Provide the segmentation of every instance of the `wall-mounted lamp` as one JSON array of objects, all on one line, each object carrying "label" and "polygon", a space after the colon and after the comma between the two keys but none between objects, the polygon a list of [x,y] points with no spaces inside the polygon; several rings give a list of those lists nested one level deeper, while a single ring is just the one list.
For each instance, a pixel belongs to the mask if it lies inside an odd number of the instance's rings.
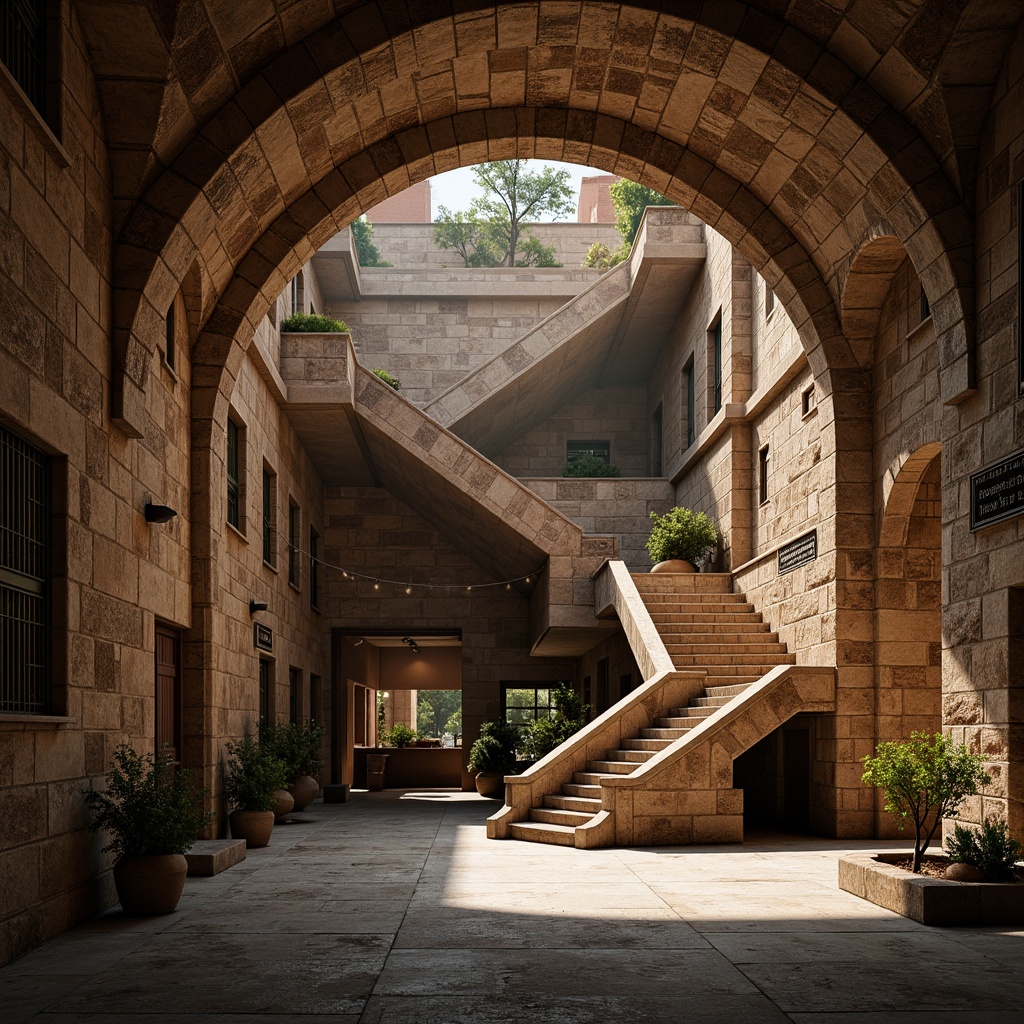
[{"label": "wall-mounted lamp", "polygon": [[408,637],[403,637],[402,642],[407,645],[415,653],[419,654],[419,648],[416,642],[412,639]]},{"label": "wall-mounted lamp", "polygon": [[258,612],[266,611],[269,607],[268,602],[251,599],[249,603],[250,616],[254,615]]},{"label": "wall-mounted lamp", "polygon": [[144,516],[147,523],[156,524],[162,524],[168,522],[178,514],[176,510],[166,505],[146,503],[144,510]]}]

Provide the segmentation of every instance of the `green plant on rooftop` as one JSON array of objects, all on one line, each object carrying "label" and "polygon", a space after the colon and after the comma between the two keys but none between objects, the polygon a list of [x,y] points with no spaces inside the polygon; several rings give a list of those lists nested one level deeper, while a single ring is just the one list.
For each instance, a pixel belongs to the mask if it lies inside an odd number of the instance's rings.
[{"label": "green plant on rooftop", "polygon": [[1008,824],[1004,821],[988,818],[978,830],[957,824],[946,844],[949,862],[969,864],[981,871],[987,882],[1013,882],[1015,875],[1015,865],[1024,852],[1024,848],[1010,834]]},{"label": "green plant on rooftop", "polygon": [[943,819],[955,814],[965,799],[978,793],[979,788],[990,783],[992,778],[983,770],[984,757],[970,752],[964,745],[954,745],[940,733],[933,735],[914,731],[905,742],[888,741],[878,744],[875,757],[869,755],[863,758],[864,770],[862,782],[882,788],[885,798],[885,810],[894,815],[901,830],[909,819],[914,824],[915,836],[912,871],[920,872],[922,858]]},{"label": "green plant on rooftop", "polygon": [[281,333],[345,333],[350,330],[344,322],[323,314],[310,314],[297,312],[282,320],[280,327]]},{"label": "green plant on rooftop", "polygon": [[654,512],[650,513],[653,526],[646,546],[653,562],[657,563],[672,559],[680,559],[699,565],[709,560],[709,555],[718,543],[718,534],[707,514],[682,507],[676,507],[661,516]]},{"label": "green plant on rooftop", "polygon": [[581,478],[598,477],[620,477],[620,470],[615,466],[608,463],[600,456],[589,453],[584,453],[575,457],[572,462],[567,465],[562,474],[563,477]]},{"label": "green plant on rooftop", "polygon": [[538,760],[569,738],[586,724],[586,714],[589,709],[575,689],[565,683],[561,683],[551,691],[554,711],[551,715],[536,718],[525,727],[522,739],[522,752],[528,760]]},{"label": "green plant on rooftop", "polygon": [[400,381],[385,370],[381,368],[374,368],[371,372],[395,390],[400,390],[401,386]]},{"label": "green plant on rooftop", "polygon": [[439,207],[434,234],[435,243],[441,248],[458,253],[466,267],[557,267],[554,248],[543,244],[526,228],[526,223],[548,214],[556,218],[573,213],[573,195],[568,171],[545,166],[537,171],[529,171],[525,160],[508,160],[479,165],[473,169],[475,183],[484,193],[472,203],[468,212],[452,211],[444,206]]},{"label": "green plant on rooftop", "polygon": [[616,213],[616,226],[622,239],[621,244],[613,250],[603,243],[595,243],[589,248],[583,266],[604,269],[614,266],[628,258],[645,210],[650,206],[670,206],[675,205],[671,200],[646,186],[624,179],[610,185],[609,190]]},{"label": "green plant on rooftop", "polygon": [[357,254],[358,263],[360,267],[381,268],[393,267],[393,263],[382,258],[380,251],[373,240],[373,227],[364,216],[354,221],[350,226]]}]

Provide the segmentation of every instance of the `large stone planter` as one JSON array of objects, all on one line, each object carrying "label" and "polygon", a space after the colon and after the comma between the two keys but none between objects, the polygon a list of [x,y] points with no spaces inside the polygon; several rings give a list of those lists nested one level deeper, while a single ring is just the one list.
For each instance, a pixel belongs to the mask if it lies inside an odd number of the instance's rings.
[{"label": "large stone planter", "polygon": [[502,799],[505,794],[505,786],[504,779],[506,775],[502,772],[484,771],[477,774],[475,778],[475,786],[479,795],[494,799]]},{"label": "large stone planter", "polygon": [[247,848],[260,848],[265,847],[269,844],[275,820],[273,811],[251,811],[235,810],[229,816],[229,822],[232,838],[245,839]]},{"label": "large stone planter", "polygon": [[651,573],[685,573],[689,574],[696,573],[697,569],[695,565],[687,560],[679,559],[669,559],[656,563],[650,570]]},{"label": "large stone planter", "polygon": [[295,801],[288,789],[279,789],[274,792],[274,803],[272,809],[276,821],[281,822],[291,813],[295,805]]},{"label": "large stone planter", "polygon": [[180,899],[185,883],[188,867],[185,856],[180,853],[139,857],[122,857],[114,866],[113,875],[119,901],[125,914],[138,916],[161,915],[174,912]]},{"label": "large stone planter", "polygon": [[294,810],[300,811],[313,802],[319,793],[319,785],[316,779],[308,775],[300,775],[294,779],[287,789],[294,801]]},{"label": "large stone planter", "polygon": [[382,791],[384,787],[386,764],[389,754],[367,754],[366,763],[367,787],[369,791]]},{"label": "large stone planter", "polygon": [[1011,884],[976,882],[960,882],[914,874],[887,862],[906,854],[850,854],[839,859],[839,887],[877,905],[927,925],[972,926],[1007,924],[1024,924],[1024,883]]}]

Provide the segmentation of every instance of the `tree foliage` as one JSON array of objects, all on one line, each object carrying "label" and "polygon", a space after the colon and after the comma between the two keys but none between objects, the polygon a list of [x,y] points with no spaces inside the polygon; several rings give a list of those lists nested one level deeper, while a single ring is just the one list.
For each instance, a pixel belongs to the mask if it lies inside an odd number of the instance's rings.
[{"label": "tree foliage", "polygon": [[622,178],[610,186],[609,190],[616,213],[616,226],[622,239],[621,244],[613,250],[603,243],[595,243],[590,247],[583,266],[609,269],[628,258],[645,210],[649,206],[670,206],[675,204],[664,196],[646,186]]},{"label": "tree foliage", "polygon": [[373,227],[363,216],[351,223],[351,229],[359,266],[364,267],[389,267],[394,266],[391,262],[382,258],[380,251],[373,241]]},{"label": "tree foliage", "polygon": [[524,755],[529,759],[538,760],[554,749],[583,727],[589,706],[584,704],[576,690],[568,684],[561,683],[552,691],[553,714],[545,717],[538,717],[526,727],[521,743]]},{"label": "tree foliage", "polygon": [[558,266],[553,248],[545,245],[530,232],[526,224],[547,215],[557,218],[573,212],[573,198],[569,172],[546,166],[537,171],[528,170],[527,161],[515,159],[479,165],[474,168],[474,182],[484,193],[472,202],[467,213],[440,206],[434,234],[436,245],[459,255],[467,267]]},{"label": "tree foliage", "polygon": [[903,828],[908,817],[916,828],[912,870],[919,873],[922,858],[943,819],[955,814],[964,799],[977,793],[980,787],[991,782],[991,778],[983,769],[983,756],[971,753],[964,745],[953,745],[940,732],[931,737],[925,732],[912,732],[909,740],[902,742],[884,742],[878,745],[875,757],[867,756],[863,759],[865,769],[861,781],[882,788],[885,796],[885,809],[896,817],[899,829]]},{"label": "tree foliage", "polygon": [[[420,690],[417,696],[417,731],[421,737],[441,737],[447,731],[457,732],[461,730],[462,690],[436,690],[426,691]],[[450,731],[447,727],[449,722],[455,715],[459,715],[459,729]]]}]

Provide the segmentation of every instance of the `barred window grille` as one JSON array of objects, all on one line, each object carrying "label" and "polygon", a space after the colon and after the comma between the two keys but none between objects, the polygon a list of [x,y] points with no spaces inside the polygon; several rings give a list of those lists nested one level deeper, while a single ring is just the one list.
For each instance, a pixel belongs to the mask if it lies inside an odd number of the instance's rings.
[{"label": "barred window grille", "polygon": [[45,113],[45,0],[5,0],[0,6],[0,59],[31,102],[41,114]]},{"label": "barred window grille", "polygon": [[11,432],[0,426],[0,712],[41,714],[49,711],[49,626],[47,585],[49,570],[49,466],[46,456]]}]

